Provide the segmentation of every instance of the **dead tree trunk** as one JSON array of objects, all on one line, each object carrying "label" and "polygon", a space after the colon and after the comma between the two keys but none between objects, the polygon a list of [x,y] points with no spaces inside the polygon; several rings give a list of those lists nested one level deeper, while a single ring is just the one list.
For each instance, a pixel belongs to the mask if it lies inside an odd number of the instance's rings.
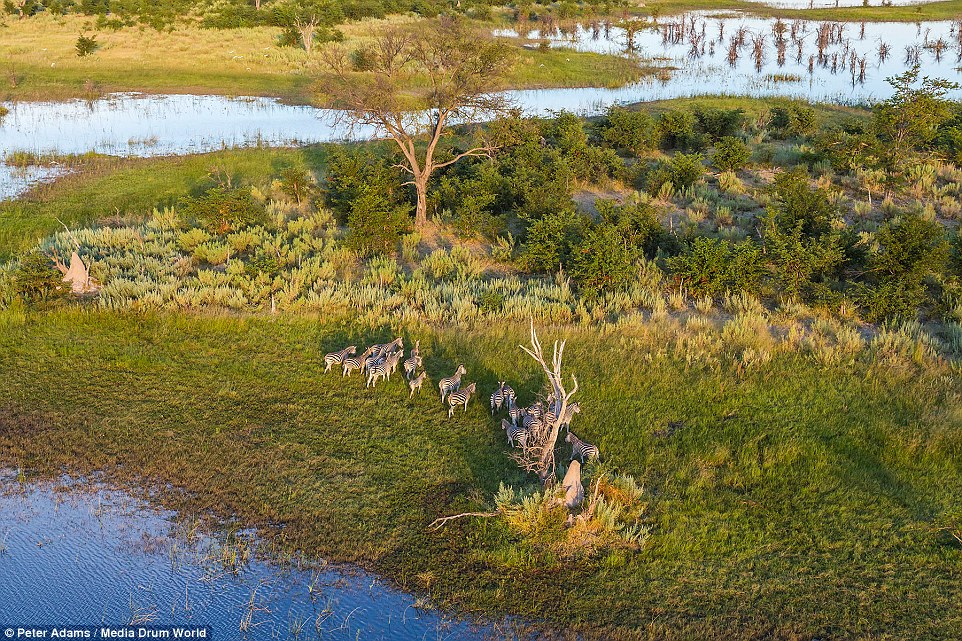
[{"label": "dead tree trunk", "polygon": [[578,389],[578,380],[572,375],[572,389],[567,391],[563,380],[562,365],[565,341],[554,341],[551,367],[548,366],[532,320],[531,325],[531,348],[521,346],[519,347],[540,364],[552,389],[553,401],[548,409],[554,418],[546,427],[547,435],[544,442],[525,450],[526,461],[522,462],[522,466],[537,473],[543,484],[547,485],[555,480],[555,447],[562,427],[566,420],[570,420],[569,406],[572,398]]}]

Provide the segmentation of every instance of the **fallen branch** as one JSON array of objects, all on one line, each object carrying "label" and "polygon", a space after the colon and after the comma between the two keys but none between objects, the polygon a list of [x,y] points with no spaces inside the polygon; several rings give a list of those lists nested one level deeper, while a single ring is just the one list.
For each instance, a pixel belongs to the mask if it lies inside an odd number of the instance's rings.
[{"label": "fallen branch", "polygon": [[471,517],[488,518],[496,516],[500,513],[496,511],[494,512],[468,512],[439,518],[432,522],[427,528],[437,530],[442,527],[449,521],[465,517]]}]

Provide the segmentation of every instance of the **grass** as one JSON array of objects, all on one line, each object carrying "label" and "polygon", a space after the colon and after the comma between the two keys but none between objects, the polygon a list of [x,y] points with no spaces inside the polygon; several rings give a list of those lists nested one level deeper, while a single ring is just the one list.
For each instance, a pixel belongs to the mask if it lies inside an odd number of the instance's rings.
[{"label": "grass", "polygon": [[[89,29],[89,20],[78,16],[54,17],[41,15],[27,20],[8,20],[0,25],[0,98],[7,100],[42,100],[89,99],[111,92],[180,93],[273,96],[292,103],[315,104],[328,71],[317,53],[310,55],[298,48],[276,46],[279,29],[265,27],[216,31],[185,24],[170,33],[134,27],[96,32],[100,48],[94,55],[78,58],[74,47],[78,33]],[[616,86],[640,77],[645,71],[620,56],[573,52],[529,51],[519,49],[520,61],[506,84],[512,88],[536,88],[578,86]],[[375,31],[387,24],[412,21],[408,18],[395,18],[344,25],[345,46],[351,49],[365,43]]]},{"label": "grass", "polygon": [[0,463],[47,475],[104,471],[119,484],[160,487],[162,500],[179,510],[237,517],[241,523],[258,525],[290,547],[371,567],[440,604],[457,604],[469,611],[519,613],[581,631],[589,638],[729,639],[815,638],[953,639],[960,624],[958,571],[962,547],[942,529],[962,517],[960,385],[943,364],[883,358],[882,354],[825,366],[801,352],[785,352],[746,372],[673,357],[670,347],[676,337],[662,324],[615,329],[544,328],[542,338],[568,337],[566,361],[582,383],[578,433],[599,445],[609,464],[644,481],[650,492],[648,545],[638,554],[620,551],[568,566],[518,557],[515,536],[496,520],[462,520],[436,533],[425,528],[436,516],[489,505],[501,482],[523,483],[506,453],[503,435],[481,402],[450,422],[431,391],[410,401],[400,381],[372,392],[359,381],[321,376],[321,353],[348,342],[362,344],[402,333],[420,340],[433,381],[462,362],[483,391],[507,377],[528,401],[542,378],[514,345],[524,341],[524,328],[508,325],[467,328],[365,329],[339,319],[119,315],[73,310],[34,315],[10,310],[0,315],[0,371],[6,386],[0,406]]},{"label": "grass", "polygon": [[59,179],[54,183],[36,188],[26,197],[17,201],[0,203],[0,262],[21,252],[60,227],[59,219],[71,227],[87,225],[116,215],[135,220],[148,215],[153,208],[173,205],[181,198],[198,192],[212,185],[210,174],[215,167],[224,176],[230,175],[236,184],[278,174],[284,167],[297,166],[317,169],[322,163],[323,147],[306,147],[298,149],[252,149],[224,151],[208,154],[147,159],[120,159],[97,157],[77,160],[76,172]]}]

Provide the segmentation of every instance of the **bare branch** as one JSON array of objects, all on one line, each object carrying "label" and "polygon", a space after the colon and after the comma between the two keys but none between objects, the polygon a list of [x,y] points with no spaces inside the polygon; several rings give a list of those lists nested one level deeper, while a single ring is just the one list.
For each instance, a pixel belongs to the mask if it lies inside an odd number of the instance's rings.
[{"label": "bare branch", "polygon": [[471,517],[488,518],[496,516],[500,513],[496,511],[494,512],[468,512],[439,518],[434,520],[428,527],[430,529],[438,530],[451,520],[453,520],[465,517]]}]

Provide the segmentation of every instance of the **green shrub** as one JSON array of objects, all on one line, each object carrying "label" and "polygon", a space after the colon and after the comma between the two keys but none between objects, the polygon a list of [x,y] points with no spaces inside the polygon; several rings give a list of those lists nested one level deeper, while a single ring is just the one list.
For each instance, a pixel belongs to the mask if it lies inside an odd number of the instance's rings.
[{"label": "green shrub", "polygon": [[521,260],[524,267],[530,271],[547,272],[554,271],[567,262],[573,247],[579,242],[586,220],[570,208],[546,215],[529,226],[522,250]]},{"label": "green shrub", "polygon": [[637,257],[636,252],[629,248],[615,226],[607,223],[601,223],[588,231],[582,241],[573,249],[569,262],[569,273],[583,295],[590,299],[596,298],[605,292],[623,289],[630,281],[634,273],[634,263]]},{"label": "green shrub", "polygon": [[684,253],[669,258],[666,263],[668,272],[686,288],[691,294],[717,297],[728,291],[736,292],[747,291],[755,293],[760,285],[764,270],[763,256],[759,247],[750,241],[743,241],[737,244],[726,240],[698,237],[693,240]]},{"label": "green shrub", "polygon": [[348,226],[347,245],[363,256],[376,255],[388,255],[396,252],[400,237],[411,229],[410,206],[394,203],[387,195],[375,188],[367,188],[354,200],[347,222]]},{"label": "green shrub", "polygon": [[225,234],[245,228],[268,223],[268,217],[264,206],[253,198],[249,189],[232,189],[221,187],[214,187],[201,197],[184,199],[185,214],[199,223],[204,229],[213,234]]},{"label": "green shrub", "polygon": [[697,153],[687,154],[679,152],[668,160],[663,162],[650,173],[647,182],[647,188],[649,193],[655,196],[659,194],[665,184],[670,184],[674,190],[685,190],[703,177],[705,171],[702,155]]},{"label": "green shrub", "polygon": [[746,120],[743,109],[730,109],[702,108],[695,111],[695,116],[699,130],[711,140],[717,140],[721,138],[735,136],[743,130]]},{"label": "green shrub", "polygon": [[34,251],[24,256],[14,274],[14,291],[27,303],[33,305],[52,302],[64,298],[69,291],[69,287],[64,283],[62,273],[55,267],[51,258],[42,252]]},{"label": "green shrub", "polygon": [[751,158],[751,150],[741,139],[734,137],[729,136],[721,138],[716,144],[712,156],[712,162],[721,172],[734,172],[744,168]]},{"label": "green shrub", "polygon": [[776,138],[784,139],[806,137],[814,134],[818,129],[818,119],[816,111],[811,107],[796,103],[791,103],[786,105],[773,107],[771,111],[771,115],[768,128],[771,135]]},{"label": "green shrub", "polygon": [[686,110],[672,110],[662,113],[658,121],[658,129],[663,145],[669,149],[701,149],[704,145],[703,139],[696,130],[697,120],[694,114]]},{"label": "green shrub", "polygon": [[78,38],[75,44],[75,49],[77,53],[78,57],[85,57],[94,53],[100,46],[96,39],[96,36],[88,36],[81,34]]},{"label": "green shrub", "polygon": [[619,107],[613,107],[608,111],[606,120],[601,132],[602,139],[613,147],[626,150],[637,156],[658,148],[660,141],[660,134],[654,119],[647,111],[639,110],[630,110]]}]

